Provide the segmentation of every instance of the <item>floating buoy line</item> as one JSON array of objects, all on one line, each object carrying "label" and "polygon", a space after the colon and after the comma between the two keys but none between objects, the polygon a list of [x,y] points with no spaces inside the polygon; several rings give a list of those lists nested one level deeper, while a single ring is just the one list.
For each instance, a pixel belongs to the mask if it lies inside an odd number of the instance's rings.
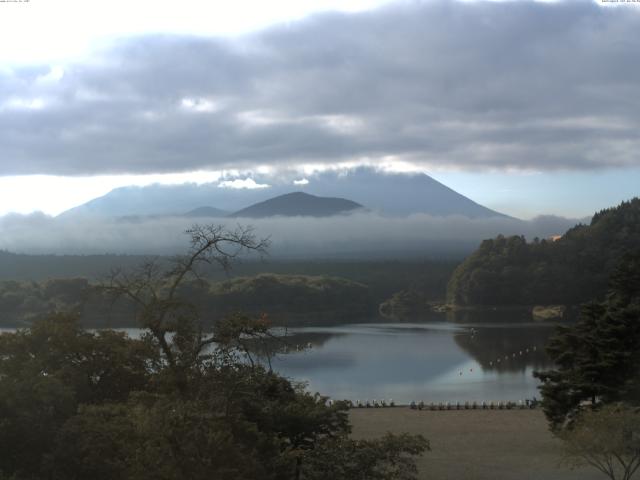
[{"label": "floating buoy line", "polygon": [[[434,402],[426,403],[422,401],[418,402],[413,401],[408,405],[396,405],[392,399],[387,400],[378,400],[374,399],[371,401],[367,400],[363,401],[357,400],[354,402],[347,400],[347,403],[350,408],[375,408],[408,407],[413,410],[445,411],[454,410],[517,410],[534,409],[538,407],[540,403],[535,397],[532,399],[523,399],[516,401],[485,401],[479,402],[475,401],[455,402]],[[333,401],[329,399],[328,404],[333,406]]]},{"label": "floating buoy line", "polygon": [[514,352],[510,355],[506,355],[503,357],[499,357],[492,361],[490,361],[488,365],[491,367],[500,364],[502,361],[507,362],[508,360],[518,358],[530,353],[537,352],[537,346],[533,346],[524,350],[519,350],[518,352]]},{"label": "floating buoy line", "polygon": [[[523,409],[534,409],[539,405],[539,401],[535,397],[532,399],[523,399],[515,401],[484,401],[480,402],[476,401],[454,402],[432,402],[428,404],[422,401],[418,402],[413,401],[409,404],[403,406],[408,406],[412,409],[437,411],[444,410],[500,410]],[[496,358],[488,363],[488,367],[493,367],[538,351],[538,347],[536,345],[502,356]],[[362,401],[358,400],[354,401],[346,400],[351,408],[380,408],[400,406],[395,404],[392,400],[374,400],[366,400]],[[460,370],[457,375],[460,377],[466,372]],[[473,373],[475,368],[471,367],[468,373]],[[485,367],[481,363],[480,368]]]}]

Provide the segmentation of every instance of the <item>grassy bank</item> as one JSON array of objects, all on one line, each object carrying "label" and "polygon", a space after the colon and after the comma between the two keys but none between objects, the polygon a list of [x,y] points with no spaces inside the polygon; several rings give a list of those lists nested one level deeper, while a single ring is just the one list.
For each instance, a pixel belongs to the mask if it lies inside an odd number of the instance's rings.
[{"label": "grassy bank", "polygon": [[574,470],[560,464],[562,457],[561,443],[552,436],[548,429],[543,413],[539,410],[505,410],[417,411],[404,407],[379,409],[352,409],[350,415],[354,430],[354,436],[358,438],[372,438],[383,434],[388,431],[395,433],[406,432],[414,434],[420,433],[430,440],[432,450],[419,459],[420,479],[443,480],[590,480],[602,479],[602,475],[589,468]]}]

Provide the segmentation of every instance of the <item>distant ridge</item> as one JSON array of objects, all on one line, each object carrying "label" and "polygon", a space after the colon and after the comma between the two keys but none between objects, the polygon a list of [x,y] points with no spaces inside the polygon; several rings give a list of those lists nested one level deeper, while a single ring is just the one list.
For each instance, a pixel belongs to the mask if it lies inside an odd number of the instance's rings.
[{"label": "distant ridge", "polygon": [[216,208],[208,206],[203,206],[189,211],[181,216],[188,217],[197,217],[202,218],[206,217],[219,218],[225,217],[229,215],[229,212]]},{"label": "distant ridge", "polygon": [[304,190],[318,195],[329,196],[339,196],[346,195],[355,201],[365,205],[368,209],[390,215],[404,216],[415,213],[422,213],[437,217],[454,215],[472,218],[513,218],[479,204],[450,188],[424,173],[384,173],[369,168],[361,167],[339,174],[328,172],[309,178],[309,183]]},{"label": "distant ridge", "polygon": [[167,185],[156,184],[145,186],[133,186],[117,188],[106,194],[62,213],[60,217],[83,216],[88,217],[163,216],[181,216],[205,206],[212,206],[225,212],[237,212],[246,207],[282,195],[290,193],[293,188],[319,197],[348,198],[371,211],[392,216],[404,216],[420,213],[438,217],[453,215],[479,219],[496,217],[511,218],[479,204],[423,173],[394,173],[382,172],[369,168],[362,167],[344,172],[329,171],[310,175],[306,184],[293,187],[292,180],[255,177],[257,182],[270,184],[269,188],[249,189],[223,188],[218,183]]},{"label": "distant ridge", "polygon": [[231,214],[230,217],[258,218],[263,218],[275,216],[298,216],[327,217],[344,213],[363,208],[361,204],[343,198],[323,197],[316,196],[302,192],[294,192],[275,197],[265,201],[257,203]]}]

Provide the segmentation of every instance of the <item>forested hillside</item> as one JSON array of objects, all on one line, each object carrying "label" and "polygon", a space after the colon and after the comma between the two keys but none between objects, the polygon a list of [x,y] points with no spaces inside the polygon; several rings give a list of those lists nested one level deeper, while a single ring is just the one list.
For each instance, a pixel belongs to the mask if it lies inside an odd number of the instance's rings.
[{"label": "forested hillside", "polygon": [[144,262],[148,257],[140,255],[116,255],[112,254],[98,255],[36,255],[18,254],[0,249],[0,280],[23,280],[36,281],[54,278],[73,278],[77,277],[96,278],[103,278],[112,270],[116,268],[132,268]]},{"label": "forested hillside", "polygon": [[640,249],[640,199],[635,198],[616,207],[597,212],[589,225],[577,225],[557,240],[535,239],[531,243],[518,236],[509,237],[499,236],[494,239],[487,240],[454,271],[447,288],[447,300],[449,304],[464,305],[536,305],[563,304],[576,305],[604,295],[607,287],[607,279],[624,253]]},{"label": "forested hillside", "polygon": [[213,316],[214,320],[239,311],[252,314],[266,313],[272,317],[272,321],[279,323],[289,320],[296,322],[307,322],[313,320],[333,322],[363,319],[375,314],[377,306],[373,301],[366,285],[342,278],[325,276],[260,274],[252,277],[243,277],[221,282],[212,283],[204,281],[195,281],[185,284],[180,296],[206,313],[202,317]]},{"label": "forested hillside", "polygon": [[[337,277],[319,276],[260,274],[252,277],[244,277],[221,282],[212,282],[204,279],[185,282],[180,289],[180,296],[195,307],[204,321],[214,322],[229,314],[240,312],[251,314],[268,314],[274,323],[305,323],[309,321],[336,322],[369,318],[377,312],[377,305],[366,285]],[[0,282],[0,327],[28,326],[35,319],[53,311],[72,311],[78,313],[84,325],[90,327],[111,327],[136,326],[134,305],[122,298],[116,302],[94,284],[83,278],[70,279],[58,279],[41,282],[26,282],[10,281]]]}]

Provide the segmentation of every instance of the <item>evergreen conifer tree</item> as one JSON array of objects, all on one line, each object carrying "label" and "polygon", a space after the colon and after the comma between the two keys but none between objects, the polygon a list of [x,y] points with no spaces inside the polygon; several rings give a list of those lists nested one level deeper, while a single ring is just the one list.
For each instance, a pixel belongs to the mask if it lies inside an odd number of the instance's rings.
[{"label": "evergreen conifer tree", "polygon": [[640,253],[624,255],[618,267],[611,276],[610,289],[605,301],[601,303],[591,303],[584,306],[578,323],[570,327],[559,327],[558,334],[552,338],[546,350],[556,365],[555,369],[533,374],[542,381],[543,408],[553,430],[560,428],[572,420],[579,411],[582,403],[589,402],[592,406],[622,401],[637,405],[640,401],[640,285]]}]

